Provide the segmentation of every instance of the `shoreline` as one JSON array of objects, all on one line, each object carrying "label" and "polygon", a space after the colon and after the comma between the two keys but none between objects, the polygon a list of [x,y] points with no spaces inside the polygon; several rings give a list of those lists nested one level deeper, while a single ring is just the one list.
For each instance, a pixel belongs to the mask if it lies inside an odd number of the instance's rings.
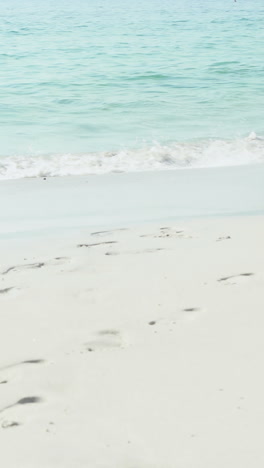
[{"label": "shoreline", "polygon": [[135,226],[145,223],[154,223],[202,217],[259,214],[264,213],[264,163],[259,165],[170,171],[114,174],[95,176],[77,176],[40,179],[25,179],[5,181],[0,184],[1,234],[5,236],[12,233],[41,231],[41,229],[59,231],[70,229],[99,228],[105,229],[123,226]]}]

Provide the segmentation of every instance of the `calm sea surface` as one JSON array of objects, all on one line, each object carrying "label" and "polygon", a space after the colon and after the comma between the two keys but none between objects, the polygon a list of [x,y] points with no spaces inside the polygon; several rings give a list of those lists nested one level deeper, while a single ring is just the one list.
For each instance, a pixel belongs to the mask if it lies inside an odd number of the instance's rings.
[{"label": "calm sea surface", "polygon": [[0,178],[104,172],[114,170],[140,170],[212,165],[250,163],[264,160],[264,80],[264,0],[189,0],[0,0]]}]

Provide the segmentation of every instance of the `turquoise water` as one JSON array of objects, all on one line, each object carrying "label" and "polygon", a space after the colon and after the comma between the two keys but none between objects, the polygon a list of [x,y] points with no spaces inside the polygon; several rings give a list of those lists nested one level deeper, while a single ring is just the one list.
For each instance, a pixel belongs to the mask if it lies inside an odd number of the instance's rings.
[{"label": "turquoise water", "polygon": [[264,134],[263,106],[264,102],[264,64],[263,55],[264,33],[264,0],[174,0],[56,0],[0,0],[0,178],[6,178],[43,175],[58,175],[116,170],[136,170],[154,168],[246,163],[264,160],[263,140],[255,138]]}]

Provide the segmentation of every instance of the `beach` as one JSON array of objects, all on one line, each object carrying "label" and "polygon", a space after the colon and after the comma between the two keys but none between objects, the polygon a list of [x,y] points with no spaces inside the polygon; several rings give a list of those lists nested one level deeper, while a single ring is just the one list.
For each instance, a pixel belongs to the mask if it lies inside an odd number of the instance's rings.
[{"label": "beach", "polygon": [[263,0],[213,0],[110,0],[43,1],[37,0],[2,0],[0,20],[0,104],[0,466],[4,468],[264,468],[262,434],[264,429],[263,406],[264,380],[262,375],[264,311],[264,218],[263,39]]},{"label": "beach", "polygon": [[[3,226],[1,233],[1,268],[0,305],[2,326],[0,332],[1,359],[0,380],[1,403],[0,414],[1,459],[5,468],[73,468],[99,467],[104,468],[175,468],[239,466],[243,468],[263,466],[262,438],[263,382],[261,371],[264,344],[262,335],[263,315],[264,256],[262,247],[264,232],[262,177],[262,165],[247,168],[212,169],[202,170],[133,174],[115,174],[97,177],[34,179],[2,182],[0,189]],[[194,190],[188,197],[188,178]],[[208,190],[215,195],[208,199]]]}]

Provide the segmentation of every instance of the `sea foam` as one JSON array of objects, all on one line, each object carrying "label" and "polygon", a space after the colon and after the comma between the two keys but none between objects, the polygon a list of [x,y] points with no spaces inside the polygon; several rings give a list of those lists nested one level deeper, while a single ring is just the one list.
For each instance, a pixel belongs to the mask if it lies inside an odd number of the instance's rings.
[{"label": "sea foam", "polygon": [[196,168],[240,165],[264,162],[264,139],[253,132],[247,138],[232,140],[212,140],[193,142],[178,142],[168,145],[163,145],[156,143],[150,146],[132,150],[123,148],[117,151],[77,154],[61,154],[39,155],[38,154],[9,156],[0,158],[0,180],[32,177],[43,177],[100,174],[115,172],[132,172],[158,170],[171,170],[187,168]]}]

